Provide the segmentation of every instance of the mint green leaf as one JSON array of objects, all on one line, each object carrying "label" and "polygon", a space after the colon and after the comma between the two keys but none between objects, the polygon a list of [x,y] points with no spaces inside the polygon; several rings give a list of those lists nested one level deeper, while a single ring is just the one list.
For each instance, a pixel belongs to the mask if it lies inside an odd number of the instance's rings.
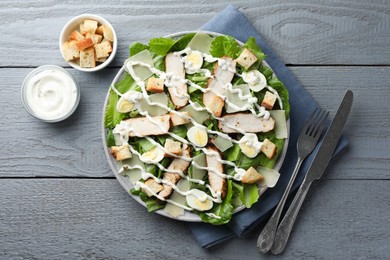
[{"label": "mint green leaf", "polygon": [[150,51],[158,55],[160,55],[165,56],[171,48],[175,43],[175,41],[169,38],[154,38],[150,40],[148,44],[150,48]]}]

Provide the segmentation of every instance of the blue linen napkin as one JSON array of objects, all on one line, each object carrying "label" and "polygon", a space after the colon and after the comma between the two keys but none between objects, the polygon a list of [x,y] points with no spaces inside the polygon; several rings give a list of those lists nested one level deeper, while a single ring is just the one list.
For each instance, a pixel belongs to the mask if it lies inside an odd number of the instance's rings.
[{"label": "blue linen napkin", "polygon": [[[266,60],[280,80],[284,83],[289,92],[291,108],[290,117],[290,136],[289,144],[285,160],[280,170],[281,175],[276,186],[267,190],[260,198],[258,203],[254,204],[250,209],[246,209],[234,215],[231,221],[228,225],[219,226],[203,223],[188,223],[189,228],[194,236],[197,243],[204,248],[208,248],[235,236],[243,236],[252,230],[269,217],[272,211],[279,201],[286,187],[295,166],[297,159],[296,145],[298,136],[306,120],[318,105],[294,77],[293,75],[279,58],[275,54],[267,43],[261,37],[254,27],[250,24],[243,14],[233,6],[229,5],[225,9],[204,25],[201,29],[207,31],[211,31],[233,36],[242,42],[246,42],[250,36],[255,37],[258,44],[267,56]],[[307,171],[319,147],[305,160],[297,176],[291,192],[296,190],[302,182]],[[334,157],[348,145],[346,138],[342,136],[334,154]]]}]

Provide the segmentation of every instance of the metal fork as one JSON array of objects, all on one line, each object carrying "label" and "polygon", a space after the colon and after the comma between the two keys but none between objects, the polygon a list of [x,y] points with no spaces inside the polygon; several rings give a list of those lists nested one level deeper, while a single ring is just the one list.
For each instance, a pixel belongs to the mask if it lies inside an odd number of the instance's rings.
[{"label": "metal fork", "polygon": [[318,142],[325,125],[329,112],[327,112],[317,107],[313,112],[304,126],[298,138],[297,147],[298,159],[292,175],[285,191],[282,197],[273,214],[264,228],[260,234],[257,241],[257,250],[260,252],[265,253],[269,251],[274,243],[275,235],[281,214],[282,211],[294,181],[302,163],[307,156],[313,151],[315,147]]}]

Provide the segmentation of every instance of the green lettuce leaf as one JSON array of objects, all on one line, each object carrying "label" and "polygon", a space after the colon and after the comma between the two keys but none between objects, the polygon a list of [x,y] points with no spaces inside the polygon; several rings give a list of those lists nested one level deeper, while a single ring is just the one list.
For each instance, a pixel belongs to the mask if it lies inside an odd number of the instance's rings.
[{"label": "green lettuce leaf", "polygon": [[270,138],[272,139],[268,139],[272,142],[277,146],[277,152],[271,161],[269,158],[268,158],[262,153],[260,154],[259,163],[255,168],[260,165],[264,167],[271,168],[273,168],[275,165],[283,149],[285,141],[285,139]]},{"label": "green lettuce leaf", "polygon": [[256,44],[256,39],[254,37],[250,37],[247,42],[243,45],[243,48],[247,48],[248,49],[255,54],[255,55],[258,59],[258,62],[261,62],[266,56],[262,51],[260,47]]},{"label": "green lettuce leaf", "polygon": [[187,34],[178,39],[173,45],[169,51],[171,52],[180,51],[186,48],[189,43],[195,35],[197,33],[189,33],[191,34]]},{"label": "green lettuce leaf", "polygon": [[240,198],[246,208],[250,208],[253,204],[257,202],[259,198],[259,188],[256,182],[252,184],[243,184],[243,191]]},{"label": "green lettuce leaf", "polygon": [[232,180],[227,180],[227,192],[225,197],[222,203],[218,204],[214,204],[213,208],[212,209],[208,211],[208,213],[212,213],[219,217],[220,218],[211,217],[209,216],[205,213],[199,213],[200,218],[205,222],[215,225],[220,225],[228,223],[232,217],[234,208],[232,204],[232,197],[233,193]]},{"label": "green lettuce leaf", "polygon": [[139,42],[135,42],[129,46],[129,51],[130,55],[129,55],[130,57],[133,56],[138,53],[146,49],[149,49],[149,46],[146,45]]},{"label": "green lettuce leaf", "polygon": [[139,144],[142,150],[142,153],[146,152],[153,148],[155,145],[145,138],[137,138],[135,142]]},{"label": "green lettuce leaf", "polygon": [[140,195],[141,200],[145,202],[147,209],[148,212],[152,212],[156,211],[165,207],[166,203],[159,201],[157,198],[153,197],[148,197],[145,192],[141,192]]},{"label": "green lettuce leaf", "polygon": [[165,56],[159,55],[154,55],[153,58],[153,66],[157,69],[161,71],[165,71]]},{"label": "green lettuce leaf", "polygon": [[[113,129],[116,125],[120,123],[120,121],[129,117],[129,115],[121,113],[116,110],[116,105],[120,97],[112,90],[110,90],[108,101],[105,111],[104,122],[105,127],[109,129]],[[121,93],[125,93],[130,90],[132,90],[140,92],[141,90],[132,77],[127,73],[125,73],[123,78],[119,82],[114,85],[117,90]]]},{"label": "green lettuce leaf", "polygon": [[122,120],[126,117],[126,114],[119,113],[116,109],[116,103],[118,102],[119,98],[117,94],[112,90],[110,90],[110,93],[105,111],[104,122],[105,127],[111,129],[115,128],[116,125]]},{"label": "green lettuce leaf", "polygon": [[107,146],[109,147],[114,146],[116,145],[114,135],[112,131],[113,130],[108,130],[107,135],[107,140],[106,138]]},{"label": "green lettuce leaf", "polygon": [[182,138],[186,138],[188,129],[183,125],[178,125],[180,126],[176,126],[172,127],[171,132],[181,137]]},{"label": "green lettuce leaf", "polygon": [[234,162],[238,160],[241,153],[241,150],[238,144],[234,144],[233,147],[229,148],[228,150],[224,152],[223,156],[225,157],[225,160]]},{"label": "green lettuce leaf", "polygon": [[259,70],[266,78],[268,82],[271,78],[272,80],[273,74],[273,73],[272,69],[267,66],[263,64],[262,63],[259,69]]},{"label": "green lettuce leaf", "polygon": [[285,110],[286,118],[290,117],[289,116],[290,110],[289,98],[289,94],[288,91],[282,82],[276,77],[272,78],[273,79],[268,80],[268,85],[275,89],[278,93],[282,101],[283,105],[283,109]]},{"label": "green lettuce leaf", "polygon": [[150,40],[148,44],[150,48],[150,51],[158,55],[165,56],[171,48],[175,43],[176,42],[172,39],[168,38],[154,38]]},{"label": "green lettuce leaf", "polygon": [[215,57],[219,57],[228,56],[234,59],[237,58],[239,53],[240,53],[241,49],[239,45],[236,41],[234,37],[230,36],[218,36],[212,41],[210,49],[210,54]]}]

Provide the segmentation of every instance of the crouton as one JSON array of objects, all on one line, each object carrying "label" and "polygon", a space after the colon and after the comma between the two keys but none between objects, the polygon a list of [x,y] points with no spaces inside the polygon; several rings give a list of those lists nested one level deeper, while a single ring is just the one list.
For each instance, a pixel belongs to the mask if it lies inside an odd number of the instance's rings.
[{"label": "crouton", "polygon": [[87,38],[83,40],[76,43],[76,46],[79,51],[81,51],[90,47],[94,45],[93,40],[91,38]]},{"label": "crouton", "polygon": [[238,64],[239,64],[246,69],[247,69],[255,63],[258,59],[255,54],[248,49],[246,48],[244,48],[244,49],[240,55],[236,60]]},{"label": "crouton", "polygon": [[109,27],[105,25],[103,25],[103,37],[108,40],[112,42],[114,41],[114,37],[113,33]]},{"label": "crouton", "polygon": [[164,80],[160,78],[150,77],[147,82],[146,90],[153,93],[160,93],[164,91]]},{"label": "crouton", "polygon": [[236,65],[236,61],[231,59],[230,57],[222,57],[221,59],[225,61],[225,64],[229,65],[229,69],[225,69],[226,65],[220,66],[216,63],[213,70],[213,78],[209,79],[207,89],[208,91],[203,94],[203,102],[206,107],[217,117],[221,116],[222,110],[224,106],[224,100],[219,96],[215,93],[218,93],[223,96],[225,92],[226,85],[231,82],[234,76],[234,72]]},{"label": "crouton", "polygon": [[114,158],[118,161],[120,161],[131,158],[132,156],[130,149],[128,144],[124,144],[120,146],[112,146],[111,149],[111,153]]},{"label": "crouton", "polygon": [[72,32],[69,37],[69,40],[81,41],[84,40],[84,36],[76,30]]},{"label": "crouton", "polygon": [[[167,151],[173,154],[177,155],[181,155],[182,153],[181,143],[177,141],[175,141],[171,139],[166,139],[164,147]],[[166,154],[166,156],[169,156],[169,154]]]},{"label": "crouton", "polygon": [[203,100],[204,104],[215,116],[219,117],[221,116],[224,105],[224,100],[210,91],[203,94]]},{"label": "crouton", "polygon": [[99,58],[108,57],[109,55],[112,51],[112,47],[110,42],[108,41],[107,41],[97,44],[94,45],[95,50],[96,54],[96,58],[99,59]]},{"label": "crouton", "polygon": [[[146,180],[144,184],[152,191],[157,194],[158,193],[163,189],[163,185],[159,183],[154,179],[152,178],[148,178],[150,179]],[[148,189],[144,188],[143,187],[143,192],[145,192],[148,197],[154,196],[153,195]]]},{"label": "crouton", "polygon": [[95,67],[96,65],[95,59],[95,55],[94,48],[89,48],[80,52],[80,67],[83,68],[88,68]]},{"label": "crouton", "polygon": [[103,36],[103,25],[100,26],[96,29],[95,33]]},{"label": "crouton", "polygon": [[87,32],[84,27],[84,25],[82,22],[79,26],[80,33],[83,35],[86,35],[87,33]]},{"label": "crouton", "polygon": [[97,44],[101,42],[103,38],[101,35],[97,34],[91,34],[87,33],[85,37],[87,38],[91,38],[94,44]]},{"label": "crouton", "polygon": [[76,46],[76,41],[66,41],[68,42],[64,42],[62,46],[62,52],[64,56],[65,61],[68,61],[73,60],[80,57],[80,50],[79,52]]},{"label": "crouton", "polygon": [[101,63],[105,62],[108,58],[109,57],[104,57],[96,59],[96,62],[100,62]]},{"label": "crouton", "polygon": [[249,184],[254,183],[260,181],[261,181],[265,178],[259,173],[258,173],[256,169],[252,167],[250,167],[246,172],[244,176],[242,177],[241,182],[244,183]]},{"label": "crouton", "polygon": [[274,94],[268,91],[266,91],[266,93],[262,102],[261,105],[262,106],[269,110],[271,110],[273,107],[277,98],[278,97]]},{"label": "crouton", "polygon": [[183,116],[179,115],[179,113],[185,116],[190,117],[191,117],[189,113],[190,112],[184,111],[183,112],[179,112],[173,113],[175,112],[170,112],[171,120],[171,121],[174,127],[175,126],[186,124],[190,122],[190,119],[184,118]]},{"label": "crouton", "polygon": [[90,20],[86,19],[88,20],[84,20],[84,24],[83,24],[85,32],[91,34],[95,34],[95,32],[98,26],[98,22],[94,20]]},{"label": "crouton", "polygon": [[266,138],[263,142],[263,145],[262,145],[260,150],[270,159],[272,159],[275,155],[277,151],[277,146],[269,140],[267,139]]}]

